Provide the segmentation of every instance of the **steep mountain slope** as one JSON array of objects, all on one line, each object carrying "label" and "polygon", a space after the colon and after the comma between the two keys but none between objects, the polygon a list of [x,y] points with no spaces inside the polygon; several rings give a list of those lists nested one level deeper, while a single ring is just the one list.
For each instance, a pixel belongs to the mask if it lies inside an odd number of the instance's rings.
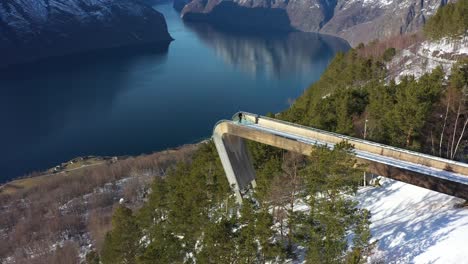
[{"label": "steep mountain slope", "polygon": [[[400,33],[412,32],[421,27],[427,18],[434,13],[436,9],[450,1],[446,0],[398,0],[394,1],[382,0],[282,0],[275,1],[271,0],[235,0],[231,1],[209,0],[193,0],[182,9],[182,16],[187,20],[202,20],[209,21],[219,24],[226,24],[245,28],[263,26],[256,21],[263,21],[267,17],[269,28],[298,30],[308,32],[321,32],[335,35],[345,38],[353,46],[361,42],[365,43],[375,39],[389,36]],[[274,12],[276,16],[272,18]]]},{"label": "steep mountain slope", "polygon": [[449,1],[445,0],[425,0],[421,1],[405,0],[390,1],[386,0],[340,0],[334,11],[334,16],[330,20],[321,30],[322,32],[336,34],[350,41],[351,45],[356,45],[361,42],[366,43],[375,39],[379,39],[391,36],[415,31],[423,25],[428,17],[432,15],[442,5],[444,5]]},{"label": "steep mountain slope", "polygon": [[0,4],[0,57],[1,55],[0,67],[18,63],[26,62],[40,58],[102,48],[106,48],[148,43],[159,42],[167,44],[171,41],[164,18],[161,14],[146,5],[135,0],[3,0]]}]

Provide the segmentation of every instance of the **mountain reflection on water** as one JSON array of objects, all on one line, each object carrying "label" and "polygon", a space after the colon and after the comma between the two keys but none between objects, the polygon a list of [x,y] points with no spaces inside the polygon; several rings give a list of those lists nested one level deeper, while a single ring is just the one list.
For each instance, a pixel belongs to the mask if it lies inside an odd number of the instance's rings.
[{"label": "mountain reflection on water", "polygon": [[331,36],[321,34],[297,32],[273,34],[269,32],[259,34],[255,34],[248,32],[243,33],[229,30],[229,31],[207,24],[201,23],[186,23],[186,26],[193,30],[200,39],[215,50],[217,56],[223,59],[224,62],[245,72],[254,75],[264,74],[274,78],[281,78],[286,76],[307,74],[326,67],[335,54],[340,51],[345,51],[350,48],[349,44],[344,40]]}]

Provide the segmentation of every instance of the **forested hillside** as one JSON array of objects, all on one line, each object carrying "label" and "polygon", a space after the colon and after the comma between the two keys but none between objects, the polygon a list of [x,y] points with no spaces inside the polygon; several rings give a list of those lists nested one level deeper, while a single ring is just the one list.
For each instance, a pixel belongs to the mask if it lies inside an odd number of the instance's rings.
[{"label": "forested hillside", "polygon": [[468,22],[468,18],[466,14],[468,14],[468,0],[460,0],[455,3],[449,3],[445,7],[439,8],[436,14],[428,20],[427,24],[424,27],[424,32],[430,39],[435,40],[440,39],[447,36],[451,38],[459,38],[467,36]]},{"label": "forested hillside", "polygon": [[466,86],[468,79],[468,66],[466,58],[453,66],[452,73],[448,80],[444,80],[445,74],[441,68],[437,68],[431,73],[426,74],[417,79],[411,76],[404,77],[398,84],[392,80],[386,80],[385,56],[392,53],[387,50],[382,58],[367,58],[359,55],[360,49],[355,49],[346,54],[341,54],[336,57],[320,80],[295,102],[291,108],[279,116],[284,119],[298,123],[344,134],[360,137],[387,144],[425,152],[443,157],[463,159],[462,151],[466,140],[465,136],[461,134],[466,125]]},{"label": "forested hillside", "polygon": [[[362,176],[362,168],[357,166],[349,145],[342,144],[333,150],[318,147],[307,160],[302,156],[255,144],[250,145],[254,158],[257,171],[257,191],[248,194],[241,207],[235,203],[216,151],[213,144],[205,144],[197,152],[191,164],[180,164],[165,177],[156,179],[151,189],[149,200],[143,208],[134,212],[122,206],[116,209],[113,219],[113,230],[107,234],[99,259],[105,263],[282,263],[288,259],[304,258],[310,263],[332,263],[336,262],[361,263],[369,247],[368,242],[370,238],[368,212],[357,208],[357,203],[350,198],[356,193],[359,180]],[[88,257],[89,263],[97,263],[99,256],[92,252]]]}]

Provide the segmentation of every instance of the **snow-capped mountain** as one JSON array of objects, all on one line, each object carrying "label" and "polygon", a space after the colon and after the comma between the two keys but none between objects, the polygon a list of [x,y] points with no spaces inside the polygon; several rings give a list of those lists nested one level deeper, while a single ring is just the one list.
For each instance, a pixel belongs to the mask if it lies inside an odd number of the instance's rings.
[{"label": "snow-capped mountain", "polygon": [[153,42],[160,42],[169,43],[171,39],[168,33],[166,23],[162,15],[150,7],[136,0],[1,0],[0,5],[0,57],[1,55],[0,67],[46,57],[96,49],[122,46]]},{"label": "snow-capped mountain", "polygon": [[[182,11],[182,16],[187,20],[205,20],[220,24],[225,23],[234,26],[238,25],[247,27],[253,26],[260,21],[265,24],[263,19],[270,18],[268,24],[284,30],[288,25],[293,29],[308,32],[321,32],[335,35],[345,38],[354,46],[361,42],[365,43],[376,39],[402,33],[415,31],[423,25],[428,16],[432,15],[438,7],[445,4],[451,0],[235,0],[231,1],[213,0],[191,0]],[[272,17],[271,12],[275,12],[276,16]],[[232,12],[233,8],[237,12]]]}]

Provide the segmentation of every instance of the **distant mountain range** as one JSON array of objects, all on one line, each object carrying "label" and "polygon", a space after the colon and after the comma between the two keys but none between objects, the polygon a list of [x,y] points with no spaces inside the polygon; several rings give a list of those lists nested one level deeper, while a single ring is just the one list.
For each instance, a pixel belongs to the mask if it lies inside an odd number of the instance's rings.
[{"label": "distant mountain range", "polygon": [[167,30],[167,26],[163,15],[153,9],[149,6],[136,0],[1,0],[0,5],[0,68],[13,64],[28,62],[36,59],[96,49],[118,47],[138,44],[159,43],[167,45],[172,39]]},{"label": "distant mountain range", "polygon": [[424,24],[428,16],[434,14],[438,7],[454,1],[448,0],[231,0],[227,1],[217,0],[192,0],[185,4],[187,0],[175,0],[175,6],[181,9],[182,15],[185,20],[201,20],[232,27],[240,27],[248,29],[255,29],[259,28],[281,30],[298,30],[308,32],[320,32],[339,36],[348,40],[353,47],[361,42],[366,43],[373,40],[404,33],[416,31]]},{"label": "distant mountain range", "polygon": [[[28,62],[43,58],[97,49],[118,47],[139,44],[158,43],[167,45],[171,40],[164,17],[148,5],[148,1],[132,0],[1,0],[0,8],[0,68],[13,64]],[[205,21],[221,26],[226,26],[241,30],[261,31],[265,30],[318,32],[335,35],[346,39],[352,46],[393,35],[416,31],[437,8],[452,0],[275,0],[174,0],[174,7],[181,11],[181,16],[187,21]]]}]

